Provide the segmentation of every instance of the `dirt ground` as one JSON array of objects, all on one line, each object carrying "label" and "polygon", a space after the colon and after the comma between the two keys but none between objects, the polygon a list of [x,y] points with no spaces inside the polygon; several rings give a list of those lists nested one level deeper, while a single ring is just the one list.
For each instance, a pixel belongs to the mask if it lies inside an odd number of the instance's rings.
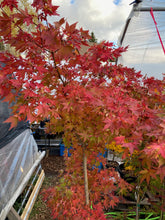
[{"label": "dirt ground", "polygon": [[[53,220],[51,216],[51,213],[49,209],[46,205],[46,204],[43,200],[41,194],[42,190],[57,185],[59,180],[60,171],[65,169],[64,160],[64,158],[59,156],[47,156],[49,157],[45,157],[42,161],[42,168],[44,169],[45,173],[45,178],[39,194],[36,201],[30,216],[29,220]],[[123,213],[122,216],[118,213],[115,218],[114,218],[107,216],[107,219],[128,219],[127,217],[123,217]],[[165,220],[165,215],[164,218]]]},{"label": "dirt ground", "polygon": [[42,199],[41,193],[43,189],[46,189],[50,187],[54,186],[58,183],[60,170],[63,170],[64,168],[64,161],[63,157],[57,156],[48,156],[42,160],[42,167],[44,170],[45,174],[45,178],[39,194],[32,211],[30,216],[29,220],[52,220],[51,213],[50,211],[43,200]]}]

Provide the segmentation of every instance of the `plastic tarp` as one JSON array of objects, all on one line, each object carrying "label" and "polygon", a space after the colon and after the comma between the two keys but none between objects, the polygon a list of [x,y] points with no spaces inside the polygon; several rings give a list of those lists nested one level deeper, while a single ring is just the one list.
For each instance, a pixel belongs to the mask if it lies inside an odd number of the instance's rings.
[{"label": "plastic tarp", "polygon": [[[138,71],[142,71],[143,74],[149,76],[153,76],[159,79],[163,79],[162,73],[165,73],[165,54],[163,50],[163,46],[165,47],[165,0],[143,0],[142,3],[134,5],[130,14],[127,20],[124,28],[120,36],[118,41],[118,45],[124,47],[128,46],[128,52],[123,53],[122,57],[118,59],[118,64],[120,63],[124,65],[129,67],[134,68]],[[151,13],[151,7],[153,10],[154,20]],[[154,18],[157,24],[157,30],[155,23]]]},{"label": "plastic tarp", "polygon": [[[35,163],[40,157],[41,152],[38,152],[38,147],[33,137],[32,132],[29,127],[29,123],[25,121],[20,121],[15,128],[10,129],[10,123],[4,123],[4,121],[12,115],[12,111],[8,103],[1,100],[0,103],[0,217],[2,212],[8,206],[8,202],[11,201],[18,199],[16,198],[12,199],[14,194],[20,186],[22,182]],[[10,104],[14,106],[14,103]]]},{"label": "plastic tarp", "polygon": [[32,135],[31,129],[27,129],[24,131],[4,147],[0,149],[0,213],[12,197],[14,193],[17,189],[21,183],[23,179],[34,163],[38,156],[39,155],[37,145]]}]

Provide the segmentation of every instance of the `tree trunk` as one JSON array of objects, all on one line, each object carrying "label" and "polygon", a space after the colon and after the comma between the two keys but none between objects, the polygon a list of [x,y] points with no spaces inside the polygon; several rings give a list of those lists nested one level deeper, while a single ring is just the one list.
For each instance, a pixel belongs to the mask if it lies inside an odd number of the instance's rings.
[{"label": "tree trunk", "polygon": [[140,197],[139,188],[141,187],[137,186],[137,196],[136,209],[136,220],[139,220],[139,216],[140,202]]},{"label": "tree trunk", "polygon": [[[161,202],[163,207],[164,201],[164,195],[165,185],[163,181],[163,188],[162,197],[162,201]],[[162,209],[160,215],[160,220],[163,220],[164,218],[164,213]],[[164,180],[165,180],[165,179],[164,178]]]},{"label": "tree trunk", "polygon": [[84,178],[84,182],[85,196],[86,205],[89,205],[89,194],[88,183],[87,168],[87,158],[85,150],[85,147],[83,147],[83,164]]}]

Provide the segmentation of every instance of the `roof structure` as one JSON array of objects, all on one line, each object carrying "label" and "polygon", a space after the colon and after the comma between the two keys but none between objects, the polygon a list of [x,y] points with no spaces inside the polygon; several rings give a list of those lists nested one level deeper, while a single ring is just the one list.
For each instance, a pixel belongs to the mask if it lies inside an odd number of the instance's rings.
[{"label": "roof structure", "polygon": [[165,73],[165,0],[142,0],[142,2],[138,4],[134,4],[131,12],[122,31],[118,41],[118,45],[124,47],[128,46],[128,51],[124,53],[118,60],[118,64],[120,63],[124,65],[129,67],[134,68],[138,71],[142,71],[143,74],[149,76],[149,77],[153,76],[159,79],[163,79],[163,73]]}]

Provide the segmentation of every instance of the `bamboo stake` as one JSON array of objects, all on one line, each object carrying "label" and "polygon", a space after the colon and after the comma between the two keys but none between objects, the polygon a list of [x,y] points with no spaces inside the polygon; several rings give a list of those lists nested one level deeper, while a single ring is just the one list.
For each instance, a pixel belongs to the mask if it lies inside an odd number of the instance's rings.
[{"label": "bamboo stake", "polygon": [[21,217],[24,220],[29,219],[29,216],[36,200],[38,194],[43,182],[45,175],[43,170],[42,170],[40,175],[36,183],[34,188],[28,201],[22,214]]},{"label": "bamboo stake", "polygon": [[85,196],[86,205],[89,205],[89,194],[88,183],[87,168],[87,157],[85,151],[85,147],[83,147],[83,164],[84,178],[84,182]]}]

